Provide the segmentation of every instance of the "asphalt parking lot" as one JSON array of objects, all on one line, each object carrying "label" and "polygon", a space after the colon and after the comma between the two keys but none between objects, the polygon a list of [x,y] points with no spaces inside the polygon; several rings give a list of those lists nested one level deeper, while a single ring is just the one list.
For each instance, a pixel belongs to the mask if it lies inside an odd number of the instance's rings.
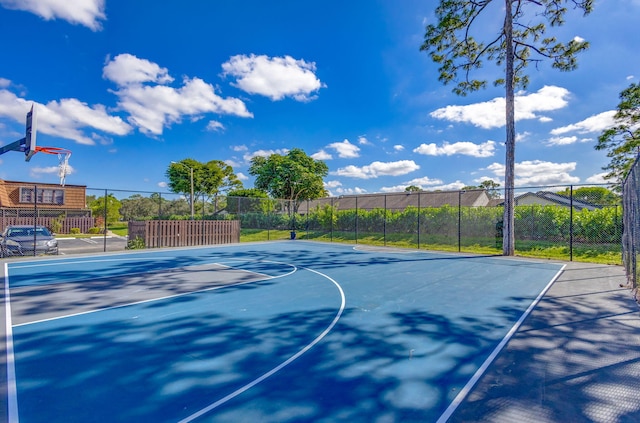
[{"label": "asphalt parking lot", "polygon": [[124,251],[127,244],[127,237],[113,236],[107,235],[109,236],[99,236],[88,238],[58,237],[59,253],[61,255],[86,254],[95,253],[117,251]]}]

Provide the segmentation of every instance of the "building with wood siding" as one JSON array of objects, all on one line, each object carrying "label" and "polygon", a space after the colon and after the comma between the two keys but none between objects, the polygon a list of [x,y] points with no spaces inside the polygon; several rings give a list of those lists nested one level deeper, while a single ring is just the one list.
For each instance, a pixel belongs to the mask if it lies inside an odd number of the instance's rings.
[{"label": "building with wood siding", "polygon": [[485,190],[470,190],[466,191],[438,191],[430,192],[426,191],[380,194],[346,195],[338,197],[304,201],[298,206],[298,212],[304,214],[311,210],[329,204],[339,210],[349,210],[353,209],[372,210],[377,208],[396,211],[401,211],[410,206],[421,208],[450,206],[455,207],[485,207],[495,205]]},{"label": "building with wood siding", "polygon": [[34,207],[53,210],[85,213],[89,210],[86,203],[86,186],[76,185],[69,185],[61,186],[57,184],[48,184],[13,181],[9,181],[0,179],[0,208],[13,209],[27,209],[33,211]]},{"label": "building with wood siding", "polygon": [[529,192],[515,197],[515,205],[518,206],[532,205],[551,206],[573,207],[577,210],[586,209],[592,211],[596,209],[600,209],[604,206],[594,204],[565,195],[544,191],[538,191],[537,193]]}]

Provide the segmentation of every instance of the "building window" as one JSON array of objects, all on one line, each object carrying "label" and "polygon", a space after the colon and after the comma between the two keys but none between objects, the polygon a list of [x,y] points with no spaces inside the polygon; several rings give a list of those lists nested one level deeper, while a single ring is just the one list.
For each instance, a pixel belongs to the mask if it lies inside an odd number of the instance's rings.
[{"label": "building window", "polygon": [[[55,189],[43,188],[45,189],[38,188],[36,194],[36,200],[37,204],[43,204],[64,205],[64,189]],[[34,188],[20,187],[20,203],[34,203]]]}]

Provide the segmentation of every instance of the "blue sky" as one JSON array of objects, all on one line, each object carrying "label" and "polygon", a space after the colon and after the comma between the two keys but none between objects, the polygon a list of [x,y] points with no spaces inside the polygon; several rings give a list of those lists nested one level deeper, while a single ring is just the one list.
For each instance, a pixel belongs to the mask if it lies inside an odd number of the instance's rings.
[{"label": "blue sky", "polygon": [[[302,148],[306,153],[327,163],[330,173],[324,181],[331,195],[401,191],[410,184],[427,190],[456,189],[488,179],[504,184],[504,88],[495,86],[461,98],[439,82],[437,67],[420,48],[426,24],[434,23],[435,0],[272,1],[250,0],[218,1],[192,0],[0,0],[0,35],[3,45],[0,67],[0,146],[24,137],[25,115],[34,102],[38,108],[38,145],[72,150],[66,183],[101,188],[140,191],[167,191],[165,172],[171,162],[189,158],[204,162],[220,159],[230,164],[248,189],[254,185],[248,170],[251,157]],[[516,186],[602,183],[603,168],[608,162],[605,152],[593,150],[598,136],[611,123],[620,92],[640,77],[637,37],[640,0],[596,0],[592,15],[569,14],[566,25],[549,32],[565,42],[579,36],[592,44],[579,58],[578,70],[562,74],[545,63],[528,69],[531,85],[517,96]],[[58,184],[58,157],[40,153],[26,163],[22,152],[10,152],[0,156],[0,179]],[[489,62],[480,72],[491,80],[502,71]],[[487,37],[498,30],[490,15],[486,18]]]}]

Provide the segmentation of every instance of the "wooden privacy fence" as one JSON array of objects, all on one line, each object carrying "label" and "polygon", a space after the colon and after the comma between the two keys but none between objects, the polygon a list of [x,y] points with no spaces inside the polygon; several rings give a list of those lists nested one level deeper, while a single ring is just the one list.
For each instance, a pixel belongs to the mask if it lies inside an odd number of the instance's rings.
[{"label": "wooden privacy fence", "polygon": [[72,228],[79,228],[81,233],[87,233],[90,228],[95,227],[95,219],[92,217],[66,217],[62,219],[51,217],[30,217],[26,216],[18,217],[2,216],[0,219],[0,231],[4,230],[5,227],[9,225],[42,225],[52,230],[54,229],[54,221],[58,220],[61,225],[61,229],[53,232],[64,234],[70,234]]},{"label": "wooden privacy fence", "polygon": [[130,221],[128,227],[129,240],[133,240],[137,237],[144,240],[146,248],[173,247],[205,245],[236,243],[240,242],[240,224],[239,220],[225,221],[190,221],[157,220],[153,221]]}]

